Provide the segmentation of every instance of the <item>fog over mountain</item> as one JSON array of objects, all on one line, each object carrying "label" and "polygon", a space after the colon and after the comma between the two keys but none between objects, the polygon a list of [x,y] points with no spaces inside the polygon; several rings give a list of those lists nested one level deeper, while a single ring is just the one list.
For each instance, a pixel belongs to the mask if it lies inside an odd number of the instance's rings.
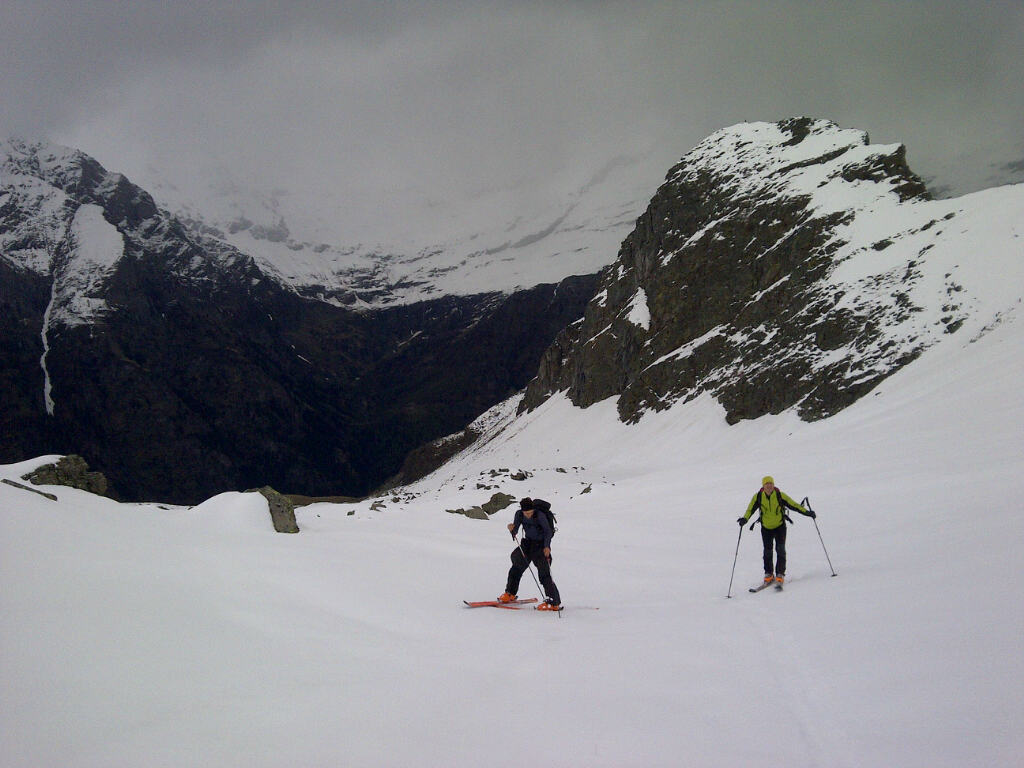
[{"label": "fog over mountain", "polygon": [[1019,3],[857,2],[823,8],[818,3],[618,2],[230,3],[12,2],[0,9],[0,134],[51,140],[81,149],[175,207],[219,200],[256,222],[276,206],[296,239],[350,245],[429,246],[478,233],[484,221],[499,229],[540,210],[560,210],[614,159],[623,159],[632,188],[651,189],[687,149],[723,125],[812,114],[866,130],[876,143],[906,142],[910,163],[937,194],[957,194],[1024,178],[1024,96],[1021,89],[1024,10]]}]

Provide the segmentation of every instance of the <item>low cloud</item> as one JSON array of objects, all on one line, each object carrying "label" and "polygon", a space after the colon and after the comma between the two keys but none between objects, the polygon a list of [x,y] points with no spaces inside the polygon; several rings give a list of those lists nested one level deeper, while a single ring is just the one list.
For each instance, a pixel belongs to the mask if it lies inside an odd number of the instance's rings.
[{"label": "low cloud", "polygon": [[0,12],[0,132],[59,140],[92,153],[108,166],[144,181],[153,168],[184,190],[220,167],[239,183],[301,194],[331,194],[353,220],[406,199],[443,208],[498,188],[519,190],[505,202],[511,207],[538,205],[578,188],[615,157],[645,158],[653,189],[668,166],[711,131],[734,122],[811,115],[869,131],[873,141],[907,143],[912,168],[957,193],[986,184],[1024,155],[1024,62],[1024,11],[1019,3],[866,2],[824,6],[816,2],[571,2],[301,3],[8,2]]}]

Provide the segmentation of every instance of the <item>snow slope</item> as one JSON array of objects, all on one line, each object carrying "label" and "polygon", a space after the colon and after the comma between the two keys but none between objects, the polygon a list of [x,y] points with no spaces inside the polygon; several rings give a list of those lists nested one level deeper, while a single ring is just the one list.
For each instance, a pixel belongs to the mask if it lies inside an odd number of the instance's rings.
[{"label": "snow slope", "polygon": [[[1024,575],[1017,550],[1024,535],[1024,397],[1024,325],[1019,298],[977,332],[951,334],[838,416],[808,424],[788,413],[726,427],[720,407],[706,395],[628,426],[619,422],[612,400],[578,410],[558,395],[530,414],[511,419],[514,401],[488,415],[488,438],[426,479],[376,504],[314,505],[298,509],[300,535],[273,534],[262,496],[226,493],[192,509],[120,504],[66,488],[46,488],[58,502],[0,482],[0,741],[3,766],[481,766],[731,766],[776,763],[790,767],[1014,765],[1023,751]],[[562,616],[461,607],[462,598],[489,598],[501,592],[508,563],[511,508],[484,522],[443,511],[485,501],[494,490],[476,489],[477,482],[550,499],[559,515],[553,570],[567,608]],[[745,591],[761,577],[759,535],[743,530],[731,599],[726,599],[738,532],[736,522],[765,472],[795,498],[810,497],[837,577],[833,579],[813,522],[798,516],[789,533],[789,581],[785,593]],[[527,469],[529,481],[489,480],[492,469]],[[43,459],[0,468],[0,477],[15,480]],[[520,593],[537,591],[527,575]]]}]

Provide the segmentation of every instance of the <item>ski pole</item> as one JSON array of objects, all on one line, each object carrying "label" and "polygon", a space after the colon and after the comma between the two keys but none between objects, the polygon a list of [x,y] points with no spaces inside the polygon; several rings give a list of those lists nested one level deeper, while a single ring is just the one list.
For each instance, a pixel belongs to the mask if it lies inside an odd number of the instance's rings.
[{"label": "ski pole", "polygon": [[730,579],[729,589],[727,594],[727,598],[731,598],[731,589],[733,582],[736,564],[738,557],[738,551],[740,544],[740,540],[742,536],[743,526],[740,526],[735,555],[734,556],[734,561],[732,569],[732,573]]},{"label": "ski pole", "polygon": [[[824,544],[817,522],[816,516],[811,519],[813,521],[824,551],[831,570],[831,576],[834,577],[838,575],[836,573]],[[813,511],[809,503],[809,499],[805,496],[804,501],[808,510]]]}]

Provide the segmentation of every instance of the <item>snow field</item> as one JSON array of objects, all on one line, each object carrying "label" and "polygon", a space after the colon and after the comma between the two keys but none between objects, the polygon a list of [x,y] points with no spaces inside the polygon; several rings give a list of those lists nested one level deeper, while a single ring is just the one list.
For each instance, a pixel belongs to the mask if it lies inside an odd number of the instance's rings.
[{"label": "snow field", "polygon": [[[1024,582],[1016,549],[1024,534],[1018,501],[1024,497],[1021,325],[1011,317],[973,343],[954,334],[850,408],[826,421],[805,425],[787,413],[726,428],[718,405],[702,398],[628,427],[616,422],[612,401],[579,411],[557,396],[492,439],[386,502],[384,509],[323,503],[298,509],[300,535],[274,534],[261,496],[224,493],[192,509],[120,504],[66,488],[50,488],[58,502],[0,483],[0,660],[0,763],[6,766],[548,765],[553,766],[737,766],[773,759],[792,767],[1013,765],[1022,750]],[[567,607],[561,618],[525,610],[463,609],[461,599],[487,599],[501,592],[508,564],[511,508],[481,522],[443,511],[484,501],[492,491],[474,489],[479,473],[500,466],[534,471],[526,483],[503,482],[502,491],[547,497],[560,515],[552,568]],[[810,497],[837,576],[833,579],[812,520],[797,515],[789,531],[787,591],[746,592],[761,576],[759,534],[743,529],[731,600],[725,600],[741,514],[766,471],[794,498]],[[43,459],[0,468],[0,476],[15,480]],[[526,574],[519,592],[530,597],[537,588]]]}]

